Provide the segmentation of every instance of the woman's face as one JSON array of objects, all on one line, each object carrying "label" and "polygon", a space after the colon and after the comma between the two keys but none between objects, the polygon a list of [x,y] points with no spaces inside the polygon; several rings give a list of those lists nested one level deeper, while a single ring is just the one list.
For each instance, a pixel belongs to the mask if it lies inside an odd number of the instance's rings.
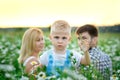
[{"label": "woman's face", "polygon": [[42,51],[44,47],[44,40],[43,35],[39,35],[36,40],[35,43],[35,51],[40,52],[38,51]]}]

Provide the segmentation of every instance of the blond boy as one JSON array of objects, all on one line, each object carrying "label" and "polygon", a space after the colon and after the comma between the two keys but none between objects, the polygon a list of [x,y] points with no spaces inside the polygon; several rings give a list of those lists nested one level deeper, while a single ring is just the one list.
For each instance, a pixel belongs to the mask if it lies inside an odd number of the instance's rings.
[{"label": "blond boy", "polygon": [[54,48],[44,53],[42,53],[44,54],[40,56],[40,60],[41,64],[46,66],[47,67],[47,71],[48,75],[54,75],[52,74],[58,75],[58,74],[55,69],[57,68],[61,70],[64,70],[66,66],[68,69],[72,64],[71,65],[71,60],[69,59],[70,55],[70,53],[73,53],[73,56],[76,60],[76,65],[78,66],[79,64],[83,64],[87,65],[90,64],[90,60],[89,55],[87,51],[89,48],[89,46],[88,46],[86,41],[85,46],[85,51],[84,49],[85,55],[83,56],[81,55],[74,51],[74,52],[71,51],[67,49],[67,45],[68,45],[71,39],[71,28],[70,26],[66,21],[62,20],[57,20],[59,21],[55,21],[51,26],[50,36],[50,40],[51,40],[53,47]]}]

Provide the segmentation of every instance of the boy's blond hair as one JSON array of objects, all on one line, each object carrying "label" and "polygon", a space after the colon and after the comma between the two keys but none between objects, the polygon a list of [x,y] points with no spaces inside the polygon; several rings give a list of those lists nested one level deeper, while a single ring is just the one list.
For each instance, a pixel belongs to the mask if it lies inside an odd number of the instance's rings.
[{"label": "boy's blond hair", "polygon": [[69,23],[63,20],[58,20],[56,21],[51,25],[51,29],[50,34],[51,34],[55,32],[65,32],[71,34],[71,28],[69,24],[67,24]]},{"label": "boy's blond hair", "polygon": [[28,28],[30,29],[26,30],[22,38],[22,42],[20,55],[18,59],[19,64],[20,63],[23,63],[24,59],[25,60],[29,57],[30,57],[33,52],[33,51],[35,47],[35,43],[37,39],[38,39],[40,35],[43,36],[43,33],[41,29],[37,28]]}]

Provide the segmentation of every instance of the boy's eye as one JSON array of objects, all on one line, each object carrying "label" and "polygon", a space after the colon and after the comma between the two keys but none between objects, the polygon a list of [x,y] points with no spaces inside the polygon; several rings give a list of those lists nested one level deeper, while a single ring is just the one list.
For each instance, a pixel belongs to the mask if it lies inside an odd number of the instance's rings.
[{"label": "boy's eye", "polygon": [[57,36],[53,37],[56,39],[59,39],[59,37]]},{"label": "boy's eye", "polygon": [[63,37],[62,39],[67,39],[67,37]]}]

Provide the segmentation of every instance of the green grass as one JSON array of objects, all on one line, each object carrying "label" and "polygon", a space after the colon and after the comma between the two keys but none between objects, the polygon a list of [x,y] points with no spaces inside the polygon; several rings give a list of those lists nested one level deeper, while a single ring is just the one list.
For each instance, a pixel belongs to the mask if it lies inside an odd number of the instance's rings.
[{"label": "green grass", "polygon": [[[0,80],[17,80],[21,78],[22,74],[22,72],[20,66],[17,61],[18,55],[19,57],[21,42],[24,31],[16,31],[18,32],[11,31],[5,32],[7,31],[1,31],[0,34]],[[99,36],[99,44],[98,42],[99,47],[109,55],[110,55],[111,59],[112,59],[113,67],[113,75],[115,75],[120,79],[120,49],[119,44],[120,46],[120,33],[100,33]],[[82,71],[84,72],[81,72],[82,74],[83,75],[89,80],[93,79],[95,80],[96,76],[95,78],[92,77],[93,74],[94,76],[97,72],[94,70],[89,65],[89,69],[88,67],[86,72],[86,69],[85,71],[83,66]],[[71,49],[79,50],[79,47],[78,46],[76,37],[74,33],[72,33],[72,38],[71,43],[70,43],[68,48]],[[49,32],[44,32],[45,38],[45,50],[49,49],[51,45],[51,42],[48,40]],[[11,68],[11,70],[8,68],[8,70],[5,68],[4,67],[9,67]],[[92,74],[91,71],[91,69],[92,70]],[[65,73],[64,75],[66,75]],[[71,75],[70,73],[69,75]]]}]

